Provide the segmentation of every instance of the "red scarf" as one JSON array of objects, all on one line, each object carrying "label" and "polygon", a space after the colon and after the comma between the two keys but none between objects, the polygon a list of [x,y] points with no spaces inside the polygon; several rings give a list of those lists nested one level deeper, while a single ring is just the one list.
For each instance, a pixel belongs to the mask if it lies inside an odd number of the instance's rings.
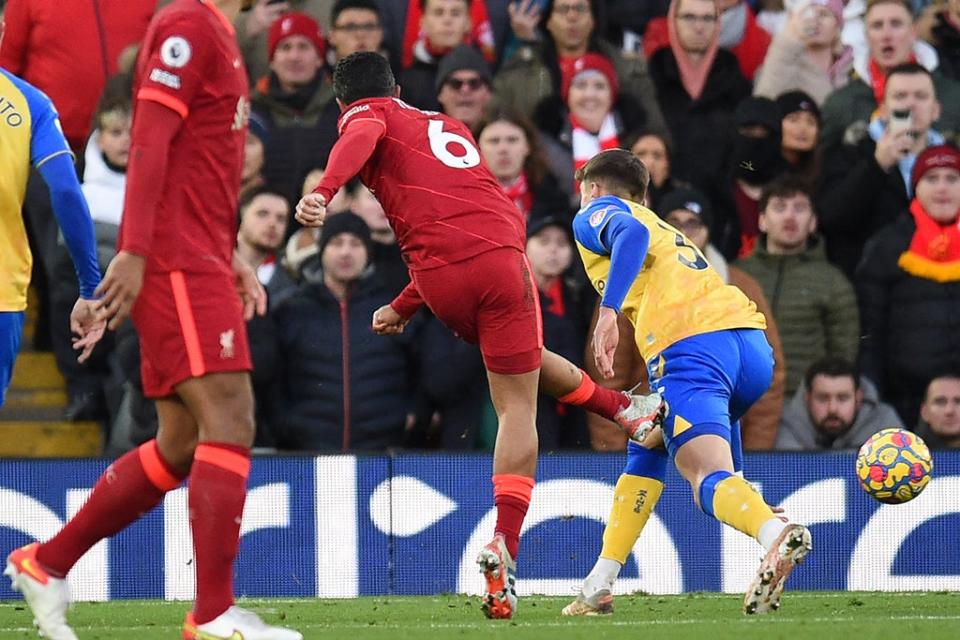
[{"label": "red scarf", "polygon": [[505,195],[514,203],[524,216],[528,219],[533,205],[533,194],[529,191],[528,182],[525,173],[521,172],[519,176],[509,185],[503,187]]},{"label": "red scarf", "polygon": [[[870,76],[869,81],[872,88],[877,106],[881,105],[883,101],[886,81],[886,74],[879,66],[873,58],[869,59],[869,72]],[[916,63],[916,58],[912,53],[906,62],[912,63]]]},{"label": "red scarf", "polygon": [[[430,46],[420,27],[422,12],[419,0],[408,0],[407,15],[405,27],[402,54],[402,66],[405,70],[414,64],[414,50],[417,44],[422,43],[426,51],[436,58],[441,56],[448,52],[438,50]],[[491,65],[495,60],[495,46],[492,27],[489,19],[485,0],[473,0],[470,4],[471,23],[473,26],[464,41],[477,47]]]},{"label": "red scarf", "polygon": [[[616,122],[612,113],[608,113],[605,117],[598,132],[594,133],[589,131],[582,126],[571,112],[569,119],[572,129],[572,151],[575,173],[600,151],[619,148],[619,142]],[[574,180],[574,193],[579,193],[579,184]]]},{"label": "red scarf", "polygon": [[557,316],[565,316],[565,304],[563,292],[563,283],[562,278],[557,278],[553,284],[544,293],[549,302],[549,306],[547,307],[547,311]]},{"label": "red scarf", "polygon": [[956,219],[950,224],[943,226],[927,214],[918,199],[914,198],[910,206],[910,212],[916,224],[916,230],[907,251],[900,255],[898,265],[905,271],[915,276],[939,282],[949,282],[960,281],[960,219]]}]

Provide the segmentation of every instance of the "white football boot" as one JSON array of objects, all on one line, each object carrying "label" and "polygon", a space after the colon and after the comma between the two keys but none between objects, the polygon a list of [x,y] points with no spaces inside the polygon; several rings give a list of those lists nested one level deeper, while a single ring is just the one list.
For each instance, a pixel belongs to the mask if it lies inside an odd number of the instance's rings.
[{"label": "white football boot", "polygon": [[477,557],[477,562],[486,582],[486,590],[483,597],[481,607],[486,617],[493,619],[511,619],[517,607],[517,598],[515,588],[515,579],[516,566],[506,547],[503,536],[498,534],[491,542],[482,548]]},{"label": "white football boot", "polygon": [[786,526],[762,559],[756,576],[745,594],[743,610],[745,614],[764,614],[778,609],[786,580],[795,567],[805,558],[812,548],[812,538],[808,528],[798,524],[791,524]]},{"label": "white football boot", "polygon": [[657,391],[649,394],[633,394],[629,392],[622,392],[629,398],[630,403],[615,415],[615,421],[630,439],[638,443],[642,443],[650,431],[657,426],[661,426],[668,410],[667,403]]},{"label": "white football boot", "polygon": [[237,606],[231,606],[223,613],[214,619],[201,625],[196,624],[191,613],[187,614],[183,627],[183,640],[304,640],[301,633],[285,628],[269,626],[258,616],[252,612]]},{"label": "white football boot", "polygon": [[43,637],[49,640],[77,640],[77,636],[67,624],[66,615],[70,601],[68,586],[66,580],[56,578],[48,574],[36,560],[36,555],[39,544],[33,543],[12,551],[8,556],[4,574],[11,579],[13,590],[22,593],[34,616],[34,623]]}]

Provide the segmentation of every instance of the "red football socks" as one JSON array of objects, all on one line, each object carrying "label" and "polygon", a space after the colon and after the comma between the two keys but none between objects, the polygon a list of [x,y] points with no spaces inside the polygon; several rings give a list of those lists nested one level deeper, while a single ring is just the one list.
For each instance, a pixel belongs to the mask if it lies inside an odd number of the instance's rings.
[{"label": "red football socks", "polygon": [[613,420],[618,412],[623,408],[629,405],[630,399],[623,393],[597,385],[585,371],[581,370],[582,378],[579,386],[573,391],[557,399],[566,404],[575,405],[609,420]]},{"label": "red football socks", "polygon": [[240,526],[246,495],[246,485],[250,467],[249,449],[237,445],[205,442],[197,446],[189,482],[188,502],[195,555],[196,577],[196,599],[193,612],[196,624],[205,624],[218,616],[233,604],[233,563],[239,547]]},{"label": "red football socks", "polygon": [[91,547],[102,539],[117,533],[158,505],[166,493],[181,483],[183,476],[177,474],[161,456],[154,439],[125,454],[110,465],[97,481],[87,501],[72,519],[50,540],[40,545],[36,558],[51,575],[62,578]]},{"label": "red football socks", "polygon": [[534,479],[529,477],[510,474],[499,474],[493,476],[494,492],[494,501],[497,508],[497,519],[495,533],[503,535],[508,551],[513,559],[517,557],[522,524],[528,509],[534,484]]}]

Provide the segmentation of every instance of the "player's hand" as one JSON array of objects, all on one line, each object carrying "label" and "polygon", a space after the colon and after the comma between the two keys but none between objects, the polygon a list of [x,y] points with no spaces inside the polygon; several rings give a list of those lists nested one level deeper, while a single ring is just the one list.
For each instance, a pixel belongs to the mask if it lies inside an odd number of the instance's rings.
[{"label": "player's hand", "polygon": [[106,322],[98,317],[96,309],[96,301],[79,298],[76,302],[70,315],[70,328],[75,337],[72,340],[73,348],[79,351],[78,362],[83,363],[89,358],[95,346],[104,335],[106,328]]},{"label": "player's hand", "polygon": [[249,37],[254,37],[268,30],[271,24],[282,14],[290,10],[290,6],[287,1],[270,3],[269,0],[257,0],[248,14],[246,20],[246,32]]},{"label": "player's hand", "polygon": [[106,322],[109,330],[116,330],[129,315],[142,286],[145,267],[145,257],[124,251],[120,251],[113,258],[108,266],[106,274],[94,294],[99,298],[94,307],[98,321]]},{"label": "player's hand", "polygon": [[378,335],[397,335],[402,333],[408,321],[401,316],[389,305],[385,305],[374,311],[372,322],[372,330]]},{"label": "player's hand", "polygon": [[511,27],[513,32],[518,39],[526,41],[532,41],[536,39],[536,29],[540,21],[541,15],[540,5],[534,0],[519,0],[508,4],[508,11]]},{"label": "player's hand", "polygon": [[599,371],[604,379],[609,379],[614,376],[613,361],[619,338],[619,330],[617,320],[617,312],[612,308],[601,306],[593,338],[593,349],[596,363]]},{"label": "player's hand", "polygon": [[306,227],[318,227],[322,226],[326,215],[326,202],[324,196],[316,193],[309,193],[301,198],[296,208],[295,219],[302,225]]},{"label": "player's hand", "polygon": [[267,296],[264,288],[258,279],[255,270],[234,252],[232,266],[237,292],[241,299],[243,306],[243,316],[245,321],[252,319],[254,314],[264,316],[267,310]]}]

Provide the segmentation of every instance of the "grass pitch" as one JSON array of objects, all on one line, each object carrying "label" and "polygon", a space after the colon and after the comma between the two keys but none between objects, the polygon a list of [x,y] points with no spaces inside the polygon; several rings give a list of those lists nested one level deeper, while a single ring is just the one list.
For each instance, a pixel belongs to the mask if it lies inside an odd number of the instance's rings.
[{"label": "grass pitch", "polygon": [[[518,614],[513,621],[488,621],[481,615],[478,598],[456,595],[429,597],[368,597],[351,600],[279,599],[247,599],[238,603],[259,613],[266,621],[299,629],[306,639],[347,640],[544,639],[548,640],[649,638],[687,640],[806,640],[915,637],[925,640],[960,639],[960,592],[914,593],[810,592],[786,594],[781,611],[767,616],[747,617],[740,612],[741,598],[733,595],[693,594],[678,596],[629,595],[615,598],[615,615],[589,618],[565,618],[558,612],[571,598],[522,597]],[[177,639],[187,603],[155,601],[118,601],[107,603],[80,603],[73,606],[69,619],[81,640],[144,640]],[[22,601],[0,602],[0,639],[36,638],[30,614]]]}]

